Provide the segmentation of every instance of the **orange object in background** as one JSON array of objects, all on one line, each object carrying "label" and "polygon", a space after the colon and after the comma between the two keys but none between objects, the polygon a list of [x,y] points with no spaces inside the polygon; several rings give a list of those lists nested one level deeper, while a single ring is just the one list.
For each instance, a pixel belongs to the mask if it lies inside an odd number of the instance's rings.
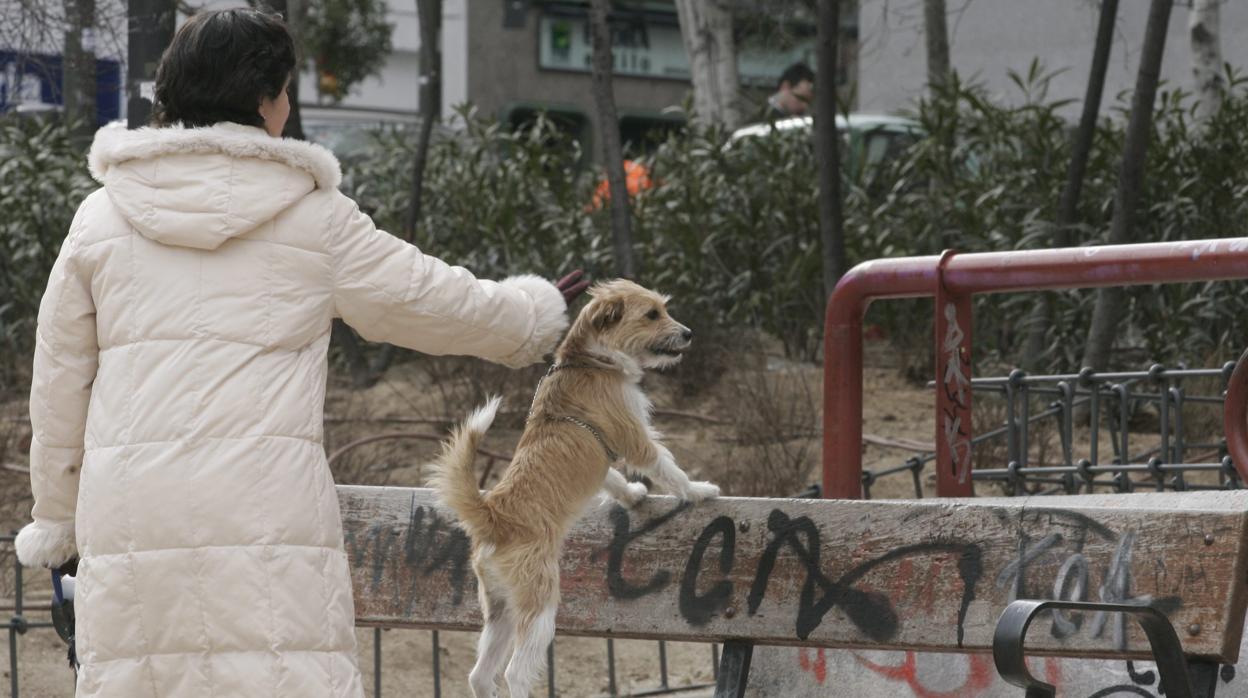
[{"label": "orange object in background", "polygon": [[[652,188],[653,184],[647,168],[641,163],[626,159],[623,164],[626,177],[626,189],[630,198],[637,196],[641,191]],[[605,176],[599,183],[595,190],[589,210],[600,210],[610,199],[609,182]]]}]

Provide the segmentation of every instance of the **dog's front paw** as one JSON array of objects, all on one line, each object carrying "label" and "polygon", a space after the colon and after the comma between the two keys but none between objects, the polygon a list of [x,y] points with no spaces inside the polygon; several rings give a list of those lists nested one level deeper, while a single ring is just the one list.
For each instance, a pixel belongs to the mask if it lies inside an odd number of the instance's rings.
[{"label": "dog's front paw", "polygon": [[692,502],[698,502],[719,497],[720,493],[720,489],[717,485],[704,481],[699,482],[691,482],[684,498]]},{"label": "dog's front paw", "polygon": [[648,492],[646,485],[640,482],[632,482],[627,485],[625,494],[620,502],[630,509],[643,502]]}]

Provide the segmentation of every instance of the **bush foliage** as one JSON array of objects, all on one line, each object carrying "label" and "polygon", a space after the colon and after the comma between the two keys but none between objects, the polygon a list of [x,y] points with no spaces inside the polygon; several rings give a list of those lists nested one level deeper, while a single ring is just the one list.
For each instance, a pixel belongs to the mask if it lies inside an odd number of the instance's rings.
[{"label": "bush foliage", "polygon": [[[817,204],[812,174],[816,165],[808,136],[789,134],[728,148],[726,132],[710,130],[674,134],[642,160],[654,175],[655,186],[633,200],[633,231],[644,282],[675,296],[684,316],[703,328],[744,325],[775,333],[796,353],[809,353],[817,342],[818,327],[809,320],[820,312]],[[425,179],[425,204],[417,242],[435,254],[490,277],[527,271],[552,275],[579,265],[598,278],[611,275],[612,258],[608,211],[590,206],[599,173],[583,168],[579,146],[563,137],[552,122],[539,118],[529,129],[514,132],[464,111],[450,136],[434,142]],[[411,143],[400,130],[378,131],[375,154],[349,170],[348,191],[383,226],[398,230],[406,209]]]},{"label": "bush foliage", "polygon": [[[733,143],[723,131],[694,129],[670,136],[642,160],[656,184],[633,200],[634,233],[643,282],[675,295],[685,314],[709,326],[759,328],[779,338],[792,356],[816,358],[822,321],[816,166],[809,136],[795,132]],[[1035,63],[1026,73],[1011,75],[1021,96],[1008,106],[990,98],[982,87],[953,81],[941,94],[918,103],[911,115],[929,136],[896,159],[847,177],[845,212],[846,248],[852,263],[891,256],[1037,248],[1055,244],[1055,209],[1066,175],[1074,126],[1062,115],[1069,105],[1047,97],[1048,75]],[[612,269],[607,213],[587,210],[599,172],[579,169],[580,153],[546,120],[516,134],[464,112],[457,134],[436,142],[426,179],[428,205],[420,239],[434,252],[491,275],[527,271],[552,274],[576,264],[601,276]],[[1158,100],[1142,205],[1134,234],[1136,241],[1173,241],[1248,235],[1248,91],[1248,82],[1232,74],[1223,109],[1204,126],[1193,122],[1191,97],[1179,90],[1164,90]],[[1131,294],[1130,324],[1124,325],[1122,346],[1136,349],[1122,359],[1199,362],[1243,342],[1245,310],[1235,283],[1135,288]],[[1079,244],[1100,244],[1108,233],[1126,120],[1125,96],[1099,121],[1072,238]],[[406,199],[407,140],[391,132],[379,134],[377,155],[354,172],[355,195],[384,222],[396,228]],[[979,297],[976,310],[977,356],[1001,363],[1015,362],[1024,336],[1021,323],[1033,301],[1029,295]],[[1048,331],[1048,365],[1072,369],[1079,360],[1095,294],[1089,292],[1060,293]],[[898,340],[926,351],[930,305],[885,304],[874,314]]]},{"label": "bush foliage", "polygon": [[[955,83],[935,100],[921,103],[914,116],[933,137],[924,140],[880,177],[896,184],[881,200],[851,200],[849,236],[872,238],[866,255],[936,254],[945,246],[968,252],[1038,248],[1054,245],[1056,206],[1066,177],[1073,127],[1058,116],[1063,104],[1046,99],[1047,76],[1034,63],[1029,74],[1012,76],[1026,100],[1017,107],[1003,107],[989,100],[981,88]],[[1162,90],[1156,106],[1143,192],[1132,235],[1137,243],[1248,236],[1248,170],[1240,165],[1248,155],[1248,82],[1231,73],[1225,106],[1205,125],[1194,123],[1192,97],[1179,90]],[[1130,307],[1119,337],[1120,364],[1152,361],[1197,363],[1238,352],[1245,342],[1244,303],[1238,282],[1131,288]],[[1097,126],[1072,241],[1080,245],[1102,244],[1108,237],[1127,116],[1126,95]],[[977,351],[1006,365],[1015,361],[1025,335],[1020,324],[1031,308],[1032,295],[980,297],[976,304]],[[1054,316],[1047,330],[1049,368],[1077,369],[1095,297],[1089,290],[1059,293]]]},{"label": "bush foliage", "polygon": [[0,385],[9,386],[25,372],[32,354],[37,310],[51,269],[79,204],[96,187],[87,172],[85,152],[71,142],[69,130],[54,123],[0,119]]},{"label": "bush foliage", "polygon": [[[694,129],[672,135],[639,159],[650,171],[654,186],[632,200],[635,242],[643,282],[675,296],[681,316],[701,329],[754,327],[780,339],[791,356],[817,358],[822,318],[816,167],[810,136],[793,132],[731,143],[723,131]],[[1005,106],[977,86],[952,81],[944,92],[918,104],[911,115],[929,136],[892,161],[846,176],[845,226],[847,252],[852,263],[880,257],[933,254],[950,247],[964,252],[1037,248],[1055,244],[1053,220],[1070,153],[1072,126],[1062,115],[1068,106],[1046,96],[1048,76],[1037,65],[1013,78],[1022,97]],[[516,132],[466,110],[431,146],[423,211],[415,242],[427,251],[489,278],[524,271],[552,276],[580,266],[599,278],[611,275],[612,261],[608,213],[590,206],[600,172],[586,166],[578,146],[544,118]],[[1231,74],[1223,109],[1204,125],[1193,121],[1191,96],[1177,90],[1162,90],[1134,238],[1142,242],[1248,236],[1248,82]],[[10,373],[29,353],[38,298],[77,204],[92,187],[82,154],[57,126],[8,121],[0,126],[0,306],[0,337]],[[1119,344],[1136,349],[1130,361],[1201,362],[1233,353],[1245,342],[1246,301],[1237,282],[1136,288]],[[369,153],[348,163],[344,188],[386,229],[399,230],[407,207],[413,139],[405,130],[380,129]],[[1125,96],[1099,122],[1072,240],[1097,245],[1108,233],[1126,119]],[[1030,295],[980,297],[976,307],[977,359],[1012,363],[1021,347]],[[1093,292],[1058,293],[1048,333],[1049,366],[1075,369],[1090,317]],[[930,304],[883,304],[871,317],[920,354],[929,350]]]}]

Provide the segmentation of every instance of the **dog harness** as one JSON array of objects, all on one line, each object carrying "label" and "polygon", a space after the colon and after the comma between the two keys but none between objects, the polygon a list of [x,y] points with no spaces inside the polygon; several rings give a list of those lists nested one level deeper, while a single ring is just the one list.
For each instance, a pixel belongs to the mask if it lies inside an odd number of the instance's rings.
[{"label": "dog harness", "polygon": [[[612,449],[599,429],[589,422],[570,415],[546,415],[545,420],[550,421],[559,421],[571,423],[591,433],[604,449],[610,463],[620,460],[619,454]],[[556,371],[571,368],[593,368],[592,366],[577,364],[562,364],[556,363],[551,365],[549,369],[538,382],[527,419],[532,419],[537,394],[546,378]]]}]

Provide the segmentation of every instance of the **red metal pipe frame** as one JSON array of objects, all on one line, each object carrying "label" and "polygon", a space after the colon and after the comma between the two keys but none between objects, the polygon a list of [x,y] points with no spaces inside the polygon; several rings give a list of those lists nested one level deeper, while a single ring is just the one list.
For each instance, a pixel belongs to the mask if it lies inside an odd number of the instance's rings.
[{"label": "red metal pipe frame", "polygon": [[954,251],[948,250],[940,256],[937,266],[938,277],[934,305],[936,400],[935,430],[937,489],[941,496],[973,497],[973,483],[971,479],[972,417],[971,355],[973,331],[971,294],[951,288],[946,277],[949,266],[955,256]]},{"label": "red metal pipe frame", "polygon": [[1246,350],[1237,363],[1230,378],[1224,400],[1224,426],[1227,448],[1241,481],[1248,482],[1248,431],[1245,426],[1248,422],[1248,350]]},{"label": "red metal pipe frame", "polygon": [[[839,282],[828,303],[825,318],[823,493],[825,497],[855,499],[862,496],[862,427],[863,367],[862,322],[869,303],[880,299],[937,296],[938,285],[955,298],[976,294],[1240,279],[1248,278],[1248,238],[1223,239],[1026,251],[961,254],[954,256],[930,256],[874,260],[854,267]],[[1227,398],[1227,447],[1241,450],[1246,458],[1234,457],[1242,477],[1248,469],[1248,441],[1242,404],[1232,404],[1232,395],[1248,400],[1248,367],[1241,361],[1242,381],[1233,382]],[[1240,415],[1233,424],[1231,416]]]}]

